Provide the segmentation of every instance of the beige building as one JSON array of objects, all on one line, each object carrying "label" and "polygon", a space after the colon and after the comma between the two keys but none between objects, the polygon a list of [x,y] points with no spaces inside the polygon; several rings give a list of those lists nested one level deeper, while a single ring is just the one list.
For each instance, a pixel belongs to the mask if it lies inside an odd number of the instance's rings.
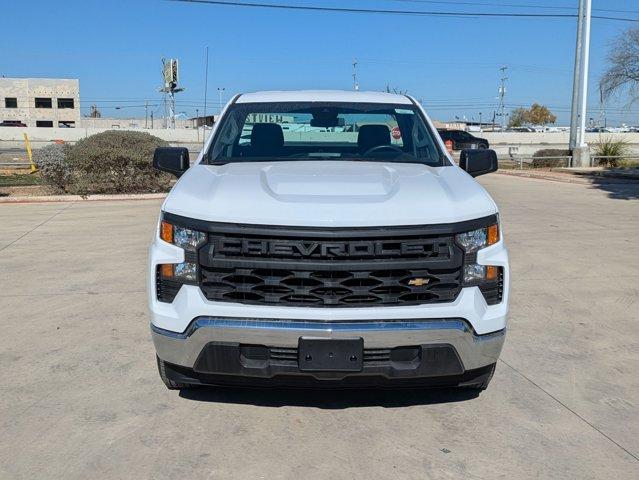
[{"label": "beige building", "polygon": [[80,127],[80,109],[79,80],[75,79],[16,78],[0,78],[0,123],[7,125],[12,125],[49,128],[54,127],[71,128]]}]

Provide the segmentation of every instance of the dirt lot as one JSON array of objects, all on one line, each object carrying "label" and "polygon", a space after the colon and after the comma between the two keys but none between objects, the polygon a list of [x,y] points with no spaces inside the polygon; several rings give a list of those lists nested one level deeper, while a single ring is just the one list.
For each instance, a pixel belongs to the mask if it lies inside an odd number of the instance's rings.
[{"label": "dirt lot", "polygon": [[459,478],[637,479],[639,470],[639,286],[637,239],[639,235],[639,185],[607,184],[581,185],[495,175],[482,180],[501,207],[503,226],[512,261],[511,317],[505,348],[491,387],[478,398],[448,391],[376,391],[340,392],[239,390],[203,390],[185,394],[166,390],[157,375],[146,313],[145,280],[146,248],[155,224],[161,201],[92,202],[0,205],[0,327],[3,331],[0,353],[3,371],[0,381],[0,479],[62,478],[67,479],[102,478]]}]

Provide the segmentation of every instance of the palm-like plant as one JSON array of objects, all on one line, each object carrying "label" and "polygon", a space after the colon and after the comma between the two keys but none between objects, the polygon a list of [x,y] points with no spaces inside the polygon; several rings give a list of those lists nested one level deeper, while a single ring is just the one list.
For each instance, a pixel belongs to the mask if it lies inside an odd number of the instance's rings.
[{"label": "palm-like plant", "polygon": [[618,139],[611,135],[609,136],[600,136],[598,140],[594,145],[594,157],[598,165],[609,168],[617,167],[619,163],[629,152],[628,142],[624,140]]}]

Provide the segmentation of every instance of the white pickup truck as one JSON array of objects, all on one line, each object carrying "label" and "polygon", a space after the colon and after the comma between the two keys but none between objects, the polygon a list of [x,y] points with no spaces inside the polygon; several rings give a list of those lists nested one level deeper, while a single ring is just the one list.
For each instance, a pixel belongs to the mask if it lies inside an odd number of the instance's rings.
[{"label": "white pickup truck", "polygon": [[499,223],[497,205],[473,177],[497,170],[497,158],[492,150],[463,150],[457,166],[422,107],[410,96],[370,92],[294,91],[241,94],[229,101],[193,167],[185,148],[162,148],[155,151],[154,167],[180,177],[163,205],[149,257],[148,302],[160,376],[170,390],[197,385],[243,385],[334,387],[456,386],[482,390],[488,386],[505,339],[509,284],[508,257]]}]

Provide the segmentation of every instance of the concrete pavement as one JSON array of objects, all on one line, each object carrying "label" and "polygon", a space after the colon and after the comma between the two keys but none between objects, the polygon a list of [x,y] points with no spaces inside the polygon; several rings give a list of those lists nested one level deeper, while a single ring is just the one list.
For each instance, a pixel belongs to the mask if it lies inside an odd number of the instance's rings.
[{"label": "concrete pavement", "polygon": [[579,185],[493,175],[481,179],[500,205],[504,234],[510,249],[512,265],[511,317],[506,345],[491,387],[477,398],[449,391],[372,391],[336,392],[240,390],[201,390],[180,394],[166,390],[158,377],[148,330],[145,291],[146,247],[154,229],[160,200],[136,201],[0,205],[0,326],[3,338],[0,344],[0,478],[324,478],[470,478],[635,479],[639,471],[639,333],[637,327],[639,273],[635,242],[639,232],[639,187],[632,185]]}]

